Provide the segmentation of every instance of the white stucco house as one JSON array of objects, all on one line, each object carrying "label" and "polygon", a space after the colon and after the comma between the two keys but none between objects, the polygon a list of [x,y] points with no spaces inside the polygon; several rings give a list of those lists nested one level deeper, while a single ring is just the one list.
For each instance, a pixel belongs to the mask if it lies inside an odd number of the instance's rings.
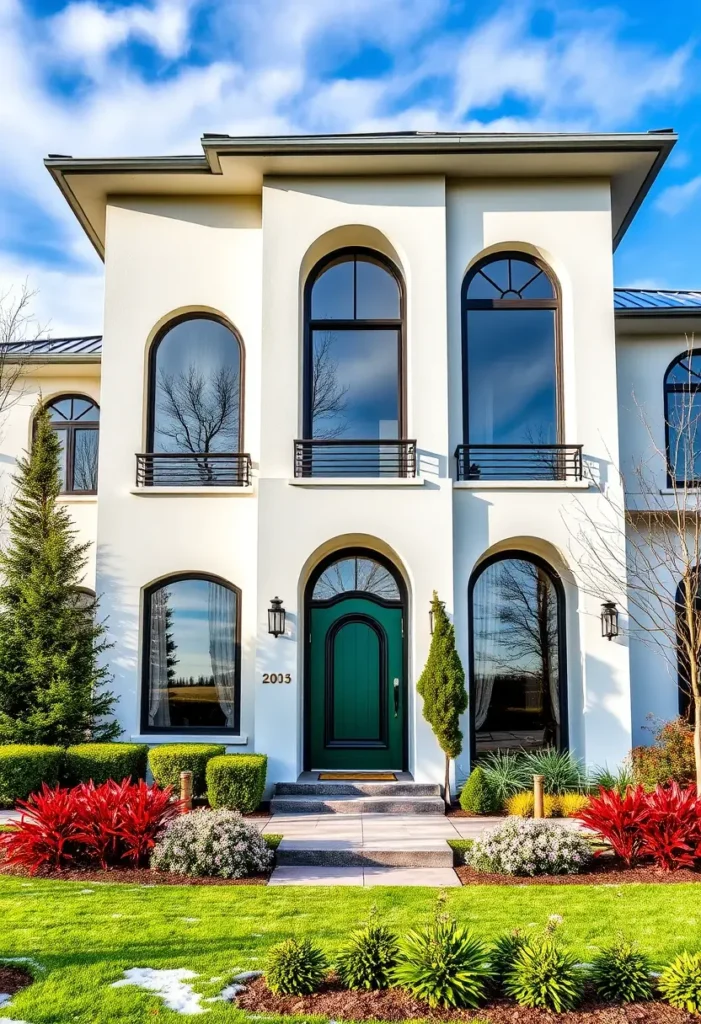
[{"label": "white stucco house", "polygon": [[655,653],[625,635],[602,635],[602,602],[614,602],[624,625],[626,593],[592,594],[580,577],[575,523],[604,516],[605,492],[626,501],[617,468],[641,455],[646,441],[631,394],[641,398],[663,436],[665,371],[686,349],[685,335],[701,324],[701,294],[614,290],[613,254],[677,139],[670,132],[603,135],[486,135],[423,133],[271,138],[202,137],[203,155],[128,159],[47,158],[46,166],[105,264],[104,334],[33,344],[18,402],[10,409],[1,442],[6,487],[15,457],[31,443],[32,421],[40,392],[65,443],[64,495],[81,537],[93,543],[85,587],[98,592],[111,639],[110,663],[124,737],[156,742],[209,738],[269,755],[269,782],[294,781],[304,769],[407,770],[418,781],[442,782],[443,761],[415,688],[431,641],[430,600],[435,589],[452,618],[471,693],[457,782],[482,751],[554,744],[571,749],[591,765],[616,764],[645,737],[646,716],[674,717],[679,707],[678,683]]}]

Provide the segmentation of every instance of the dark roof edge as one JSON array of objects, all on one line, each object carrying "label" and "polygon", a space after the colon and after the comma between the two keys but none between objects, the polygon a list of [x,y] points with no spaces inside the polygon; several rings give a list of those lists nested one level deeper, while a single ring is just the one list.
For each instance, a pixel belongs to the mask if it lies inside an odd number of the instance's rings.
[{"label": "dark roof edge", "polygon": [[661,144],[658,149],[658,153],[652,166],[636,195],[613,240],[613,251],[615,252],[661,170],[677,140],[678,136],[672,133],[657,136],[660,140]]},{"label": "dark roof edge", "polygon": [[697,306],[677,307],[646,307],[614,309],[614,314],[616,319],[623,319],[688,318],[701,317],[701,305]]}]

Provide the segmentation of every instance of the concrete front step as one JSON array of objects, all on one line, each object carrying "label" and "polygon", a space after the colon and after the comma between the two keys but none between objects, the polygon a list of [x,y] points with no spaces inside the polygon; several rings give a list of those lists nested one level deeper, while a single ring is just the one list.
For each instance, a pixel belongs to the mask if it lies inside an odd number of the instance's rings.
[{"label": "concrete front step", "polygon": [[405,840],[379,840],[375,842],[346,840],[296,839],[283,839],[277,849],[276,862],[278,866],[344,867],[378,866],[445,868],[453,868],[453,852],[445,840]]},{"label": "concrete front step", "polygon": [[385,796],[321,795],[309,794],[307,795],[274,796],[271,802],[271,813],[276,814],[349,814],[376,813],[410,815],[445,815],[445,804],[440,796]]},{"label": "concrete front step", "polygon": [[313,782],[277,783],[274,796],[390,796],[394,797],[405,796],[428,796],[441,797],[441,788],[438,784],[407,782],[346,782],[326,781],[322,782]]}]

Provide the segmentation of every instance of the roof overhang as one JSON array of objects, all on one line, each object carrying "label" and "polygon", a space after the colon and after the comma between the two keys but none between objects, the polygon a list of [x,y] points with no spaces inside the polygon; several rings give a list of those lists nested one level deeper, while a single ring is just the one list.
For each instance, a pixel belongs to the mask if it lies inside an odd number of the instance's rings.
[{"label": "roof overhang", "polygon": [[697,334],[701,340],[701,307],[697,310],[686,308],[658,308],[654,309],[615,309],[616,333],[620,336],[646,335],[657,337],[670,334],[679,336]]},{"label": "roof overhang", "polygon": [[204,155],[131,158],[81,158],[51,156],[44,162],[100,256],[104,256],[106,205],[109,196],[188,195],[215,196],[260,194],[266,177],[324,177],[438,175],[456,179],[607,179],[611,182],[614,249],[618,244],[678,138],[672,131],[617,134],[499,134],[415,133],[235,138],[223,135],[204,135],[201,141]]}]

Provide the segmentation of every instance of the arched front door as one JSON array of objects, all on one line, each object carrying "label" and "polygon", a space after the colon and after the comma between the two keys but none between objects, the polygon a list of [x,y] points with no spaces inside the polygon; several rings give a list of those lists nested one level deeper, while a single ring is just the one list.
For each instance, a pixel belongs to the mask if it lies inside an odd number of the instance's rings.
[{"label": "arched front door", "polygon": [[321,563],[312,575],[307,588],[306,729],[306,767],[312,770],[403,770],[406,766],[405,737],[406,730],[405,615],[404,585],[392,564],[373,552],[355,549],[338,553]]}]

